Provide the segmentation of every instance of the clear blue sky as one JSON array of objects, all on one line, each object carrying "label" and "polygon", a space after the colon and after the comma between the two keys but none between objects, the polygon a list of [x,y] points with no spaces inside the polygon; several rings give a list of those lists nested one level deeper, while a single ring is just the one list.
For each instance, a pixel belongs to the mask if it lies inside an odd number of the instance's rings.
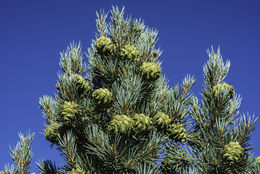
[{"label": "clear blue sky", "polygon": [[[95,35],[96,30],[95,17],[95,12],[101,8],[109,10],[113,4],[126,7],[126,12],[137,18],[142,17],[147,25],[159,29],[159,40],[158,45],[163,51],[162,59],[163,63],[163,70],[172,85],[180,82],[186,73],[195,75],[197,82],[193,89],[194,93],[198,96],[201,91],[203,79],[202,72],[202,67],[207,59],[205,50],[212,45],[216,48],[220,45],[224,59],[231,59],[231,69],[226,81],[235,87],[236,92],[242,95],[243,99],[240,112],[248,112],[260,117],[260,90],[260,67],[260,0],[165,0],[161,1],[119,0],[19,0],[0,0],[0,72],[1,76],[0,89],[0,117],[1,121],[0,132],[0,170],[4,164],[11,161],[8,151],[9,145],[14,146],[18,139],[18,131],[26,133],[29,129],[36,134],[33,146],[34,157],[32,163],[34,172],[36,161],[42,158],[57,159],[57,164],[61,161],[55,148],[50,149],[50,145],[41,133],[44,128],[44,122],[38,102],[39,97],[45,94],[54,95],[57,78],[57,73],[59,69],[59,52],[65,49],[71,41],[81,41],[84,51],[86,51]],[[259,141],[260,123],[258,122],[255,132],[250,141],[255,147],[253,151],[256,156],[260,155]]]}]

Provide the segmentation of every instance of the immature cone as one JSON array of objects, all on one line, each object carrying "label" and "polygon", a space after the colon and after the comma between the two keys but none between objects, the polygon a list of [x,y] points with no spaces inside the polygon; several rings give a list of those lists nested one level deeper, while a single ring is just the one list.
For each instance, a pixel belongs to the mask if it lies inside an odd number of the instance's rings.
[{"label": "immature cone", "polygon": [[120,56],[121,54],[122,58],[127,58],[125,59],[133,60],[137,61],[141,59],[140,58],[141,54],[140,53],[135,46],[131,45],[125,45],[121,50]]},{"label": "immature cone", "polygon": [[180,142],[183,143],[186,139],[187,136],[186,131],[183,125],[178,123],[176,124],[172,124],[168,129],[169,134],[170,138],[174,139],[176,142]]},{"label": "immature cone", "polygon": [[76,73],[76,77],[77,85],[78,85],[80,90],[86,92],[90,91],[90,87],[88,83],[85,81],[83,77],[77,74]]},{"label": "immature cone", "polygon": [[57,142],[57,138],[58,136],[59,130],[61,126],[59,123],[54,122],[52,123],[46,127],[46,130],[45,128],[44,132],[46,139],[52,143],[53,143]]},{"label": "immature cone", "polygon": [[240,144],[238,143],[240,142],[229,142],[229,144],[225,145],[223,152],[224,154],[223,156],[225,157],[229,164],[233,164],[239,161],[240,161],[244,154],[244,150]]},{"label": "immature cone", "polygon": [[79,111],[78,105],[77,104],[73,102],[69,102],[65,101],[63,105],[61,107],[61,114],[63,118],[64,121],[66,122],[70,122],[75,119],[76,115]]},{"label": "immature cone", "polygon": [[120,132],[121,133],[130,133],[130,132],[133,128],[134,122],[132,118],[126,115],[118,115],[114,116],[113,120],[110,121],[110,125],[109,123],[108,129],[116,133]]},{"label": "immature cone", "polygon": [[234,94],[234,87],[230,85],[229,85],[226,83],[222,84],[218,84],[213,87],[214,94],[217,95],[220,93],[220,94],[222,93],[223,95],[224,91],[227,91],[230,98],[232,98]]},{"label": "immature cone", "polygon": [[168,115],[162,112],[158,112],[153,118],[156,125],[160,128],[165,128],[170,124],[171,120]]},{"label": "immature cone", "polygon": [[115,50],[115,45],[113,44],[111,39],[107,37],[103,36],[102,36],[96,40],[95,45],[95,46],[97,50],[98,51],[102,54],[106,55],[104,56],[108,56],[112,55]]},{"label": "immature cone", "polygon": [[148,80],[155,80],[159,78],[161,74],[161,69],[155,64],[157,63],[150,62],[146,62],[145,64],[144,62],[140,68],[142,76]]},{"label": "immature cone", "polygon": [[255,160],[260,166],[260,156],[259,156],[255,158]]},{"label": "immature cone", "polygon": [[86,173],[82,170],[78,168],[77,169],[73,169],[66,174],[88,174]]},{"label": "immature cone", "polygon": [[109,104],[112,100],[112,94],[108,89],[104,88],[102,88],[95,90],[92,94],[92,96],[98,105],[99,104]]},{"label": "immature cone", "polygon": [[138,131],[144,131],[150,129],[151,121],[151,119],[147,116],[143,114],[136,114],[133,116],[134,124],[134,128]]}]

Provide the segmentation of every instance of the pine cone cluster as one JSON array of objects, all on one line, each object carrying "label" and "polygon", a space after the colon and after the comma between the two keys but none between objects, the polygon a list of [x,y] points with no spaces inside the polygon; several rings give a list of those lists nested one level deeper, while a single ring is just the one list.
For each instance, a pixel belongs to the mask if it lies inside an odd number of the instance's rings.
[{"label": "pine cone cluster", "polygon": [[145,64],[144,62],[140,68],[142,76],[147,80],[155,80],[159,78],[161,74],[161,69],[159,68],[160,67],[155,64],[157,63],[149,62],[145,62]]},{"label": "pine cone cluster", "polygon": [[114,54],[115,50],[115,45],[113,44],[111,39],[107,37],[103,36],[102,36],[96,40],[95,45],[97,51],[106,56],[112,56]]},{"label": "pine cone cluster", "polygon": [[86,92],[90,91],[90,87],[88,83],[85,81],[83,77],[77,74],[76,73],[76,78],[77,84],[79,87],[80,91],[85,92]]},{"label": "pine cone cluster", "polygon": [[92,96],[97,104],[105,104],[103,105],[109,104],[112,100],[112,94],[108,89],[104,88],[102,88],[95,90],[92,94]]},{"label": "pine cone cluster", "polygon": [[229,85],[226,83],[222,84],[218,84],[213,87],[214,94],[216,95],[216,96],[220,94],[221,95],[225,94],[224,93],[224,91],[227,91],[229,99],[230,98],[232,98],[235,92],[234,91],[234,87],[230,85]]},{"label": "pine cone cluster", "polygon": [[138,131],[136,132],[148,130],[150,129],[151,122],[151,119],[147,116],[143,114],[135,114],[133,117],[134,124],[134,128]]},{"label": "pine cone cluster", "polygon": [[57,138],[58,136],[59,130],[61,126],[59,123],[54,122],[52,123],[46,127],[46,130],[45,128],[44,132],[46,139],[52,143],[53,143],[57,142]]},{"label": "pine cone cluster", "polygon": [[109,127],[108,125],[108,129],[116,133],[120,132],[123,133],[131,133],[129,132],[133,129],[134,123],[134,122],[132,118],[126,115],[116,115],[110,122]]},{"label": "pine cone cluster", "polygon": [[66,173],[68,174],[86,174],[84,171],[78,168],[77,169],[73,169],[70,171]]},{"label": "pine cone cluster", "polygon": [[[101,54],[107,56],[112,56],[116,54],[116,48],[115,44],[113,44],[111,39],[107,37],[103,36],[102,36],[96,40],[95,45],[96,50]],[[141,73],[143,77],[147,80],[151,80],[152,81],[158,79],[161,75],[161,70],[159,66],[156,63],[152,62],[144,62],[140,68]],[[141,59],[141,54],[135,46],[127,44],[123,46],[120,51],[120,57],[124,59],[136,61],[140,61]],[[158,52],[155,50],[153,53],[154,58],[156,58],[158,56]]]},{"label": "pine cone cluster", "polygon": [[240,161],[244,154],[244,150],[240,144],[238,143],[240,142],[229,142],[229,144],[225,145],[223,152],[225,154],[223,155],[226,160],[227,160],[229,164],[233,164],[239,161]]},{"label": "pine cone cluster", "polygon": [[170,124],[171,120],[168,115],[162,112],[158,112],[154,117],[154,119],[153,117],[154,121],[158,128],[162,129],[164,128],[168,128],[166,127]]},{"label": "pine cone cluster", "polygon": [[177,124],[173,124],[168,128],[169,136],[169,137],[173,139],[177,142],[179,142],[183,143],[186,139],[187,136],[186,131],[183,125],[178,123]]},{"label": "pine cone cluster", "polygon": [[135,46],[131,45],[125,45],[121,50],[120,54],[122,58],[128,59],[130,60],[139,61],[140,59],[141,54],[140,53]]},{"label": "pine cone cluster", "polygon": [[[95,45],[96,50],[100,53],[106,56],[111,56],[115,55],[116,49],[116,45],[114,44],[113,43],[111,39],[107,37],[103,36],[102,36],[96,40]],[[128,45],[124,45],[122,49],[120,51],[120,55],[122,58],[137,61],[139,61],[141,55],[137,48],[133,45],[132,45],[126,44]]]},{"label": "pine cone cluster", "polygon": [[68,123],[75,119],[76,115],[79,111],[78,105],[77,104],[73,102],[69,102],[65,101],[63,105],[61,107],[61,114],[63,118],[64,121]]}]

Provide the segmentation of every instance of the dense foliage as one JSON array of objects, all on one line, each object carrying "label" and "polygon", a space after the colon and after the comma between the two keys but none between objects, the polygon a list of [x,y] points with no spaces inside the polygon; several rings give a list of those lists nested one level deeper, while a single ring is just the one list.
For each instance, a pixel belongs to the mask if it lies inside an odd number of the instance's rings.
[{"label": "dense foliage", "polygon": [[[157,37],[157,31],[145,26],[142,20],[124,16],[124,9],[113,7],[110,13],[101,12],[97,14],[97,33],[87,53],[87,62],[83,61],[84,55],[80,44],[72,43],[61,55],[60,63],[61,71],[58,75],[57,90],[55,96],[44,96],[40,98],[40,104],[46,123],[44,133],[47,140],[59,150],[66,163],[62,166],[56,166],[55,162],[43,160],[37,164],[39,170],[45,174],[65,173],[70,174],[100,174],[137,173],[141,174],[158,173],[196,173],[207,174],[214,173],[218,174],[253,173],[257,174],[259,170],[259,157],[255,159],[249,151],[253,147],[247,142],[253,132],[256,121],[252,116],[239,115],[238,111],[241,100],[240,96],[235,93],[234,87],[224,82],[230,66],[229,60],[224,64],[220,51],[208,50],[209,61],[203,67],[205,81],[200,102],[190,91],[195,81],[193,77],[187,75],[181,85],[178,84],[172,88],[168,87],[167,82],[162,73],[160,59],[162,52],[156,47]],[[15,149],[10,151],[16,166],[6,167],[5,173],[29,173],[31,156],[31,143],[34,137],[30,135],[26,137],[20,135],[21,140]],[[106,23],[109,15],[110,22]]]},{"label": "dense foliage", "polygon": [[257,161],[249,151],[253,147],[247,143],[254,130],[254,127],[256,123],[254,116],[246,115],[240,115],[238,110],[241,102],[241,97],[235,93],[234,87],[224,82],[230,66],[230,62],[228,60],[225,64],[219,49],[216,53],[213,49],[207,51],[209,58],[203,68],[205,81],[203,86],[202,99],[201,104],[196,97],[192,97],[192,101],[190,107],[189,115],[192,127],[191,132],[187,138],[187,143],[183,146],[173,141],[167,144],[167,156],[162,164],[167,172],[165,173],[175,173],[172,171],[183,173],[199,173],[203,174],[207,173],[232,174],[253,173],[258,174],[259,170],[258,167],[259,163]]}]

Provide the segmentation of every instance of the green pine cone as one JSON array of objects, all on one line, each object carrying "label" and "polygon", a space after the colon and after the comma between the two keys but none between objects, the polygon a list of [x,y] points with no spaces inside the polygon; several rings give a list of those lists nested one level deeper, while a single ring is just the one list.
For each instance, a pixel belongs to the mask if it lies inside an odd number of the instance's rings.
[{"label": "green pine cone", "polygon": [[55,123],[52,123],[46,127],[46,130],[45,128],[44,132],[46,139],[52,143],[58,142],[57,141],[59,130],[61,126],[59,123],[53,122]]},{"label": "green pine cone", "polygon": [[158,112],[153,118],[154,119],[154,123],[158,126],[157,127],[162,129],[163,128],[169,127],[167,126],[170,124],[171,120],[168,115],[162,112]]},{"label": "green pine cone", "polygon": [[134,124],[134,128],[138,131],[144,131],[150,129],[151,121],[151,119],[147,116],[143,114],[135,114],[133,117]]},{"label": "green pine cone", "polygon": [[111,103],[112,99],[112,94],[108,89],[104,88],[102,88],[95,90],[92,94],[92,96],[97,104],[107,104]]},{"label": "green pine cone", "polygon": [[78,168],[77,169],[73,169],[70,171],[66,173],[68,174],[88,174],[86,173],[82,170]]},{"label": "green pine cone", "polygon": [[144,78],[148,80],[155,80],[159,78],[161,74],[161,69],[155,64],[157,63],[149,62],[145,62],[147,63],[143,63],[141,67],[140,66],[141,73]]},{"label": "green pine cone", "polygon": [[229,85],[226,83],[222,84],[218,84],[213,87],[213,91],[215,95],[223,94],[224,91],[228,91],[228,94],[230,98],[232,98],[234,94],[235,93],[234,88],[233,86]]},{"label": "green pine cone", "polygon": [[109,38],[104,36],[101,36],[101,37],[97,39],[95,43],[95,48],[96,46],[97,51],[106,56],[110,56],[114,54],[116,47],[112,42],[113,41]]},{"label": "green pine cone", "polygon": [[239,161],[240,161],[244,154],[244,150],[240,144],[238,143],[240,142],[229,142],[229,144],[225,145],[223,152],[225,154],[223,155],[224,157],[228,162],[228,163],[232,165],[233,164]]},{"label": "green pine cone", "polygon": [[128,59],[130,60],[139,61],[140,59],[141,54],[140,53],[135,46],[131,45],[125,45],[121,50],[120,54],[122,58]]},{"label": "green pine cone", "polygon": [[168,129],[170,139],[171,138],[177,142],[179,142],[183,143],[186,139],[187,136],[186,131],[183,125],[178,123],[176,124],[172,124]]},{"label": "green pine cone", "polygon": [[73,102],[69,102],[65,101],[63,105],[61,107],[61,114],[63,118],[64,121],[68,123],[75,119],[76,115],[79,111],[78,105],[77,104]]},{"label": "green pine cone", "polygon": [[76,77],[77,85],[78,85],[80,90],[82,91],[86,91],[86,92],[90,91],[90,87],[88,83],[85,81],[83,77],[77,74],[76,73]]},{"label": "green pine cone", "polygon": [[110,121],[108,128],[109,130],[114,132],[116,133],[120,132],[121,133],[130,133],[133,128],[134,124],[134,122],[132,118],[126,115],[118,115],[114,116],[113,120]]},{"label": "green pine cone", "polygon": [[255,158],[256,162],[260,164],[260,156],[259,156]]}]

